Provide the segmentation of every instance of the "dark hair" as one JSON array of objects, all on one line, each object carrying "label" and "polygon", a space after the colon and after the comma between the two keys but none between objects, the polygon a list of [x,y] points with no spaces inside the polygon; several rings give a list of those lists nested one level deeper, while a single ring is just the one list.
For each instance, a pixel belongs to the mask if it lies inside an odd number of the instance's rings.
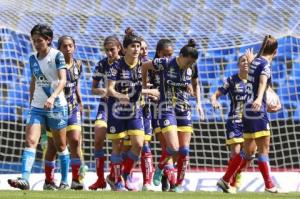
[{"label": "dark hair", "polygon": [[194,59],[198,59],[198,50],[196,48],[196,43],[194,39],[190,39],[188,42],[187,46],[186,44],[182,49],[181,47],[180,54],[184,57],[190,57]]},{"label": "dark hair", "polygon": [[158,53],[164,49],[170,46],[172,46],[172,41],[168,39],[160,39],[157,43],[156,47],[156,51],[155,54],[154,59],[157,58],[158,58]]},{"label": "dark hair", "polygon": [[50,26],[49,26],[45,24],[38,24],[36,25],[32,28],[32,29],[30,33],[32,38],[34,34],[35,35],[39,35],[45,39],[49,39],[50,37],[51,41],[49,45],[50,47],[53,37],[53,32]]},{"label": "dark hair", "polygon": [[247,58],[245,54],[241,55],[238,59],[238,64],[239,64],[242,58],[245,57]]},{"label": "dark hair", "polygon": [[270,35],[266,35],[261,46],[259,53],[258,52],[257,57],[260,57],[262,55],[269,55],[274,53],[274,52],[278,47],[278,43],[276,39],[272,36]]},{"label": "dark hair", "polygon": [[131,44],[133,43],[137,43],[141,44],[141,38],[136,35],[133,30],[133,28],[132,30],[129,26],[128,28],[126,28],[125,32],[125,36],[123,42],[123,47],[126,48]]},{"label": "dark hair", "polygon": [[123,56],[123,49],[122,45],[117,36],[111,35],[113,36],[109,36],[104,39],[103,47],[104,45],[104,48],[107,44],[112,43],[115,45],[119,46],[120,47],[120,51],[117,53],[121,56]]},{"label": "dark hair", "polygon": [[74,41],[73,37],[66,35],[59,37],[58,42],[58,49],[60,49],[63,41],[66,39],[68,39],[72,40],[72,41],[75,47],[75,39]]}]

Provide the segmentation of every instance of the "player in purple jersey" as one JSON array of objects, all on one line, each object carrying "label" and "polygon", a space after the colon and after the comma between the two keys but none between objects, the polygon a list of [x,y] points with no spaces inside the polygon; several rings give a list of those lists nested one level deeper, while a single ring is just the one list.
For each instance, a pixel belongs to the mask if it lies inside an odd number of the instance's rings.
[{"label": "player in purple jersey", "polygon": [[57,50],[51,47],[53,36],[53,32],[49,26],[42,24],[36,24],[30,32],[33,44],[37,52],[30,56],[30,67],[32,75],[30,86],[30,112],[27,118],[26,125],[26,147],[23,152],[22,159],[22,178],[8,180],[10,186],[24,190],[28,190],[30,188],[29,183],[29,178],[36,154],[36,148],[40,138],[42,129],[44,126],[48,126],[53,132],[54,143],[59,153],[59,157],[61,165],[61,169],[68,170],[69,154],[66,141],[67,111],[67,104],[63,90],[66,84],[66,66],[63,54]]},{"label": "player in purple jersey", "polygon": [[[83,190],[83,184],[79,178],[79,171],[81,166],[83,162],[82,156],[81,139],[82,141],[81,130],[82,100],[80,89],[80,82],[79,82],[82,69],[82,62],[73,58],[75,47],[75,40],[70,36],[61,36],[58,41],[58,48],[64,55],[66,61],[67,71],[67,81],[66,85],[64,89],[65,96],[68,104],[68,114],[67,139],[69,145],[71,157],[72,178],[71,189],[78,190]],[[57,152],[53,140],[53,133],[49,130],[47,130],[48,139],[48,143],[46,152],[45,157],[45,178],[44,190],[66,189],[70,188],[67,182],[62,180],[62,181],[59,187],[56,187],[54,180],[55,162]],[[69,173],[62,173],[62,176],[67,176]],[[62,169],[61,172],[65,172]]]},{"label": "player in purple jersey", "polygon": [[[142,94],[158,95],[158,91],[147,89],[142,89],[142,82],[140,52],[141,39],[134,34],[131,28],[127,28],[125,32],[126,34],[123,41],[123,45],[125,56],[112,65],[109,72],[107,90],[109,98],[108,101],[108,138],[112,140],[111,169],[110,175],[108,176],[107,181],[111,186],[113,190],[123,191],[125,187],[130,190],[135,190],[135,185],[131,183],[131,172],[135,164],[139,159],[144,140],[144,129],[141,102],[141,96]],[[121,152],[123,137],[130,136],[131,147],[124,158],[122,157]],[[124,185],[123,178],[125,181],[125,186]]]},{"label": "player in purple jersey", "polygon": [[[230,161],[235,155],[240,153],[242,146],[243,141],[244,143],[243,134],[243,126],[242,119],[244,104],[246,97],[246,87],[249,64],[246,55],[242,55],[238,60],[239,73],[233,75],[227,78],[223,85],[211,96],[211,102],[212,106],[216,109],[220,109],[221,107],[220,103],[216,100],[223,95],[227,95],[228,93],[231,103],[230,110],[226,124],[226,143],[230,148],[231,153],[230,155],[230,159],[228,164],[230,164]],[[234,191],[239,187],[240,183],[240,172],[239,170],[231,180],[230,184]]]},{"label": "player in purple jersey", "polygon": [[[260,50],[256,58],[252,61],[250,66],[247,81],[248,79],[247,88],[247,97],[243,116],[244,134],[244,143],[243,150],[233,158],[224,176],[218,181],[217,185],[225,192],[229,192],[229,181],[239,168],[245,168],[248,163],[252,160],[257,148],[258,152],[258,166],[265,183],[265,191],[272,193],[279,193],[271,178],[270,173],[269,159],[268,157],[270,141],[270,128],[267,113],[266,94],[266,90],[271,88],[271,68],[270,64],[277,52],[278,43],[276,39],[270,35],[265,37]],[[272,112],[277,112],[281,107],[280,102],[277,103],[268,108]]]},{"label": "player in purple jersey", "polygon": [[143,76],[143,86],[146,87],[148,70],[160,71],[160,86],[159,90],[161,94],[159,104],[159,117],[161,130],[166,142],[166,148],[167,154],[165,158],[161,160],[155,171],[153,179],[154,185],[158,186],[161,181],[164,167],[169,159],[173,157],[174,161],[178,158],[177,162],[178,170],[178,174],[179,178],[173,182],[170,182],[171,186],[170,191],[179,192],[181,191],[181,184],[183,180],[189,151],[189,145],[191,137],[191,133],[193,132],[191,120],[191,108],[189,104],[189,88],[192,82],[192,69],[198,57],[198,52],[194,45],[196,45],[195,41],[191,39],[188,44],[181,49],[178,57],[170,58],[159,58],[149,62],[144,63],[142,72]]},{"label": "player in purple jersey", "polygon": [[106,88],[107,84],[107,77],[109,70],[113,63],[120,59],[120,55],[122,50],[122,46],[119,40],[116,36],[107,36],[104,41],[104,47],[105,53],[107,57],[98,62],[97,66],[95,68],[93,76],[92,92],[93,94],[101,96],[100,103],[99,105],[95,123],[95,149],[94,156],[96,161],[96,165],[97,181],[88,188],[92,190],[103,189],[106,187],[106,182],[104,176],[105,151],[103,148],[106,135],[107,131],[107,98],[106,94],[107,94]]}]

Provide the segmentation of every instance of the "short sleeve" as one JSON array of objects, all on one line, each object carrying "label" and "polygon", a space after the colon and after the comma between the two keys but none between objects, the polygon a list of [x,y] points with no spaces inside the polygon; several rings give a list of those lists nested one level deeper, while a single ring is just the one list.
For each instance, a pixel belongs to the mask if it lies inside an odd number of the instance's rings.
[{"label": "short sleeve", "polygon": [[63,53],[59,52],[56,54],[55,61],[55,63],[57,70],[60,69],[66,68],[66,64],[65,59]]},{"label": "short sleeve", "polygon": [[101,69],[103,69],[103,66],[100,60],[97,65],[95,67],[93,73],[93,77],[92,75],[93,80],[100,81],[102,79],[104,74],[101,73]]},{"label": "short sleeve", "polygon": [[160,71],[165,69],[168,64],[169,60],[168,58],[155,58],[152,62],[153,66],[155,69],[155,70]]},{"label": "short sleeve", "polygon": [[231,77],[228,77],[224,82],[222,86],[218,88],[219,91],[224,95],[225,95],[229,92],[230,88],[230,85]]},{"label": "short sleeve", "polygon": [[118,62],[115,62],[110,68],[108,72],[108,80],[117,80],[117,78],[119,71],[118,73],[119,69],[119,65]]},{"label": "short sleeve", "polygon": [[268,79],[271,77],[271,69],[270,64],[265,64],[267,65],[263,65],[262,68],[260,75],[266,75]]}]

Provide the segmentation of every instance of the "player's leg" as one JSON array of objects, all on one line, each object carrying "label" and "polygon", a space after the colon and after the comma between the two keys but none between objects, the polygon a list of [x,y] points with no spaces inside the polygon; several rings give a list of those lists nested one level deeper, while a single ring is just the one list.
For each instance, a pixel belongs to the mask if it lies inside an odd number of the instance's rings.
[{"label": "player's leg", "polygon": [[61,182],[59,188],[62,189],[67,189],[69,188],[68,181],[68,175],[70,160],[70,155],[67,146],[67,142],[66,129],[68,121],[67,107],[66,107],[59,110],[54,112],[54,111],[49,113],[47,119],[47,125],[51,130],[53,136],[53,140],[58,153],[58,157],[60,161],[61,177]]},{"label": "player's leg", "polygon": [[47,149],[45,154],[45,158],[44,162],[45,166],[44,173],[45,171],[45,182],[43,188],[45,190],[57,190],[58,188],[55,183],[54,180],[55,167],[56,163],[55,163],[57,151],[54,143],[53,138],[52,131],[51,133],[49,129],[45,131],[47,131],[48,140],[47,143]]},{"label": "player's leg", "polygon": [[22,157],[22,177],[17,179],[9,179],[8,182],[10,186],[24,190],[28,190],[30,188],[29,183],[29,179],[32,168],[35,160],[36,150],[41,134],[41,126],[46,124],[45,123],[45,117],[42,112],[37,109],[33,108],[32,108],[28,117],[26,124],[26,146],[23,152]]}]

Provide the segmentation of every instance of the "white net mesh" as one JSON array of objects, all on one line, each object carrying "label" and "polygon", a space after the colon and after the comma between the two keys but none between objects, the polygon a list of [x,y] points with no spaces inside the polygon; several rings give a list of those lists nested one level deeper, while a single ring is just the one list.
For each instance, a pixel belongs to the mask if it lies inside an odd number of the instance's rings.
[{"label": "white net mesh", "polygon": [[[56,41],[59,35],[67,34],[72,36],[76,39],[77,48],[75,57],[82,60],[85,65],[81,82],[84,102],[84,145],[85,161],[94,169],[93,150],[94,140],[93,125],[98,105],[97,98],[91,95],[91,73],[96,62],[103,56],[102,45],[103,39],[108,35],[115,34],[121,37],[126,27],[131,26],[148,42],[151,56],[154,52],[156,43],[160,38],[169,38],[173,40],[176,53],[185,44],[189,38],[194,38],[199,44],[200,57],[198,63],[203,105],[206,113],[206,121],[199,123],[197,113],[193,111],[195,133],[192,140],[190,158],[192,168],[202,168],[217,169],[226,165],[228,157],[228,151],[225,146],[225,125],[226,115],[229,110],[229,101],[225,98],[220,98],[223,108],[221,112],[215,112],[209,103],[208,98],[222,83],[223,79],[237,71],[236,63],[238,56],[251,46],[258,51],[260,42],[265,34],[272,34],[279,39],[279,50],[277,58],[273,61],[273,81],[277,92],[280,96],[283,104],[283,109],[278,113],[271,115],[273,133],[270,158],[272,167],[280,169],[299,169],[300,143],[300,108],[299,104],[300,94],[300,61],[299,54],[300,48],[298,36],[300,19],[300,2],[295,0],[194,0],[190,1],[178,0],[130,0],[126,1],[114,0],[25,0],[21,1],[13,0],[1,0],[0,5],[0,65],[1,71],[0,85],[1,89],[0,96],[0,172],[20,172],[20,158],[24,145],[25,123],[28,108],[30,72],[28,62],[29,55],[33,50],[29,35],[31,28],[38,23],[47,23],[53,27]],[[42,171],[41,161],[42,156],[40,147],[34,171]],[[160,153],[158,142],[153,142],[155,157]],[[108,141],[105,149],[110,149]]]}]

